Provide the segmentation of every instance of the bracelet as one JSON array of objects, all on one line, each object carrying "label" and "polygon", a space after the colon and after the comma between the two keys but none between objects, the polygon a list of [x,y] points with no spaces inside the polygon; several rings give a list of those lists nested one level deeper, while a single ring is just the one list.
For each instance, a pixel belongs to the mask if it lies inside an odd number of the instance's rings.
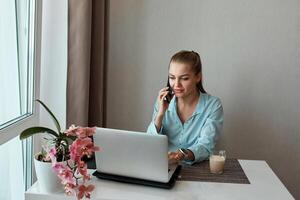
[{"label": "bracelet", "polygon": [[184,159],[185,161],[188,157],[188,153],[186,149],[180,148],[179,151],[180,152],[184,155]]}]

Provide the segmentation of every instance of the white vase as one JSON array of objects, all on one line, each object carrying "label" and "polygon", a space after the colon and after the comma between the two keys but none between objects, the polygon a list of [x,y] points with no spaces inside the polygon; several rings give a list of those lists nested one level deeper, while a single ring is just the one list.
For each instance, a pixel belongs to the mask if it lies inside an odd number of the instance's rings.
[{"label": "white vase", "polygon": [[63,191],[63,185],[62,185],[60,180],[52,169],[52,163],[50,162],[44,162],[38,161],[35,157],[34,162],[38,184],[40,192],[51,193],[59,192]]}]

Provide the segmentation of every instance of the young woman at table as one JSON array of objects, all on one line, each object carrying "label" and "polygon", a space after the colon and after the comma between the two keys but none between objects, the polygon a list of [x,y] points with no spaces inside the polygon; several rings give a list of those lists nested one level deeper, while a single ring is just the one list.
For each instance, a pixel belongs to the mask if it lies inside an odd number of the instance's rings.
[{"label": "young woman at table", "polygon": [[[160,90],[154,108],[152,120],[147,130],[148,133],[155,134],[163,134],[168,136],[169,147],[169,151],[168,155],[170,163],[182,161],[188,164],[192,164],[207,159],[210,153],[215,147],[217,137],[220,135],[223,124],[223,110],[220,99],[211,95],[207,94],[202,85],[202,67],[199,54],[193,51],[181,51],[172,56],[169,66],[169,75],[168,79],[170,88],[166,87]],[[175,96],[171,97],[170,103],[166,100],[168,93],[168,89],[172,91]]]}]

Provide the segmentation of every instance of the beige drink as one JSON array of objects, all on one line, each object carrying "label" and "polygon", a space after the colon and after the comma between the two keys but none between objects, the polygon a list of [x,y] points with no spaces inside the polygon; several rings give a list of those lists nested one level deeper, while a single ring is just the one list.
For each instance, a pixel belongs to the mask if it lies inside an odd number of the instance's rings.
[{"label": "beige drink", "polygon": [[216,174],[221,174],[223,171],[225,163],[225,158],[224,156],[216,155],[211,155],[209,159],[210,167],[210,172]]}]

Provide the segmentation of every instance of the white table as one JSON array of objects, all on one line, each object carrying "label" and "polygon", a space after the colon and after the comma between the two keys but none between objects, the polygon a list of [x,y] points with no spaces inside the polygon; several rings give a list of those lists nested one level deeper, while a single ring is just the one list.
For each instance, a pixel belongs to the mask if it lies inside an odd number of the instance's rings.
[{"label": "white table", "polygon": [[[276,200],[285,200],[294,199],[265,161],[243,160],[239,160],[242,167],[250,182],[250,184],[241,184],[221,183],[205,182],[177,181],[173,189],[169,190],[129,184],[97,179],[93,176],[92,181],[96,187],[92,194],[92,199],[99,200],[171,200],[169,199],[178,200],[227,200],[225,199],[232,200],[254,200],[265,200],[269,199]],[[39,192],[37,181],[25,194],[25,200],[55,200],[76,199],[73,197],[69,197],[62,193],[48,194]]]}]

